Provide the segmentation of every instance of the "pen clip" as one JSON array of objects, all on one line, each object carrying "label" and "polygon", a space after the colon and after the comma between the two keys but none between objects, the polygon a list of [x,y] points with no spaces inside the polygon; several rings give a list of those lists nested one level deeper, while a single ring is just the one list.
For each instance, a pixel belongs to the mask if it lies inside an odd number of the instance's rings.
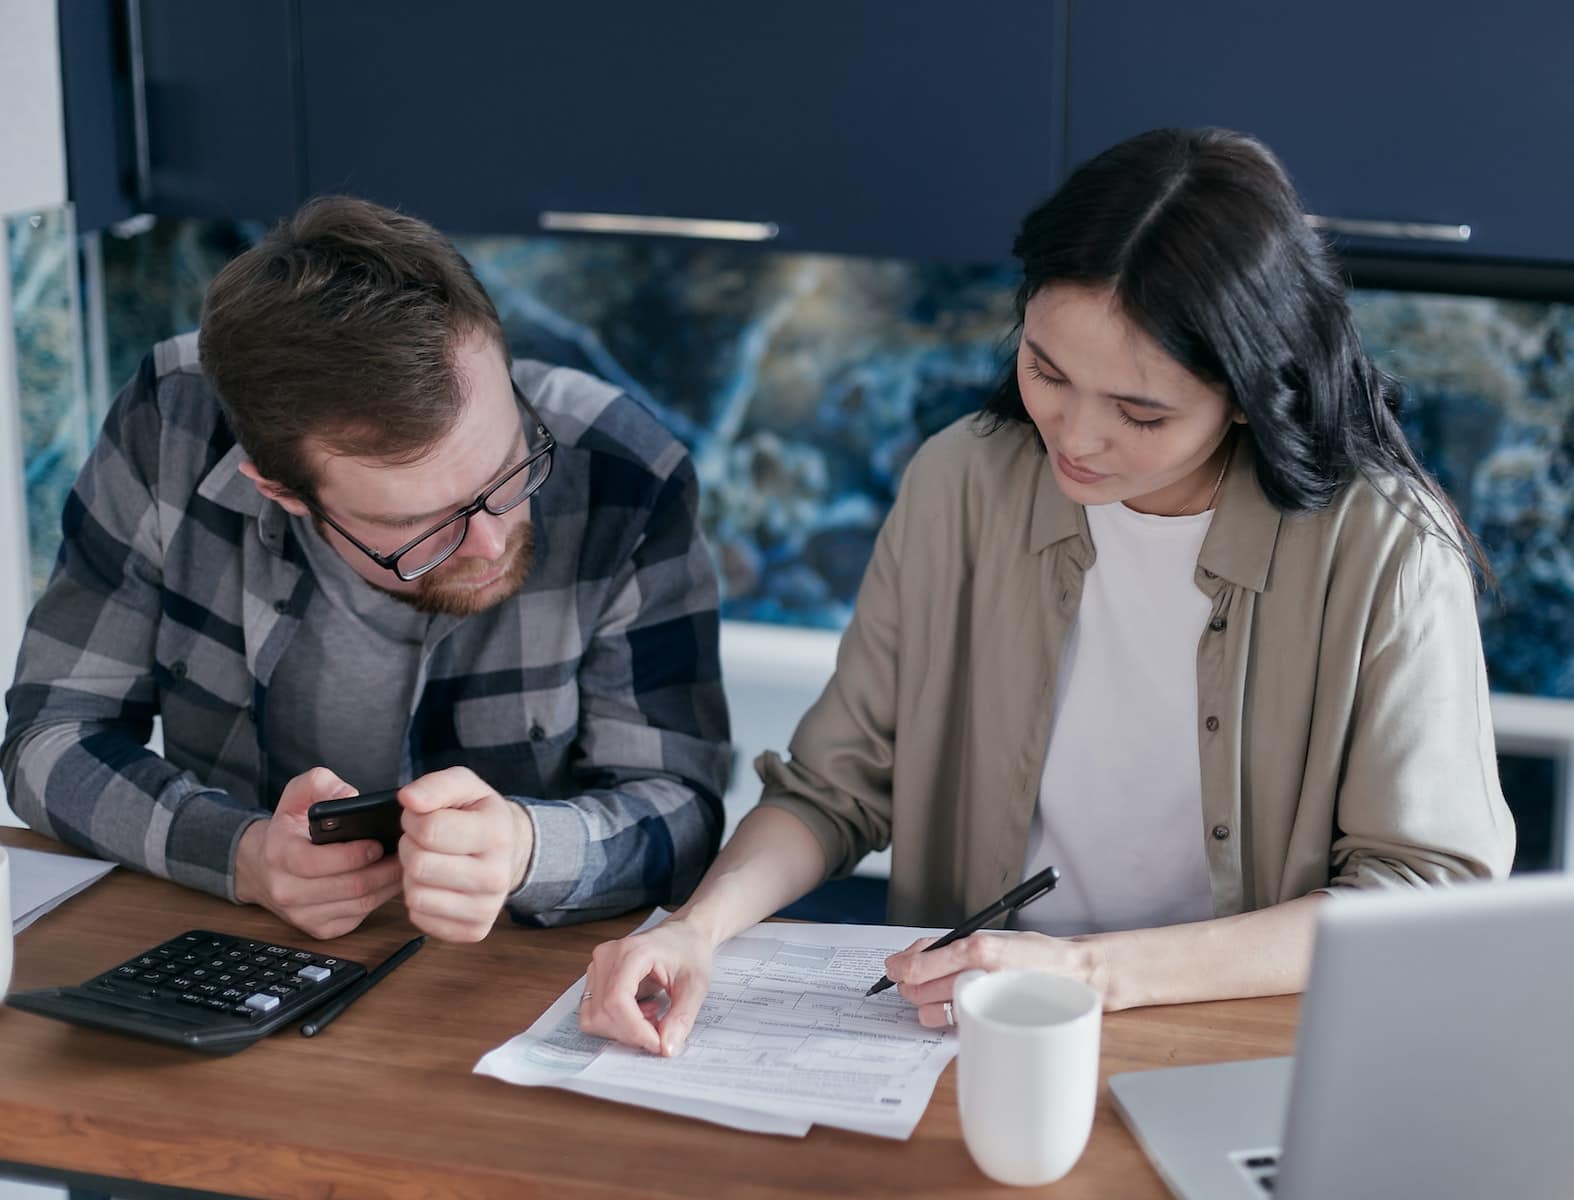
[{"label": "pen clip", "polygon": [[1001,903],[1006,910],[1014,911],[1035,901],[1054,889],[1058,882],[1060,873],[1055,867],[1049,867],[1003,897]]}]

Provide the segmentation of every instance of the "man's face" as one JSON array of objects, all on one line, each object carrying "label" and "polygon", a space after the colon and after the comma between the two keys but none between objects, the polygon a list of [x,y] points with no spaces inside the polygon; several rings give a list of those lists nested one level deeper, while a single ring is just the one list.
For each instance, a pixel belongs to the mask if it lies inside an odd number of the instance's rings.
[{"label": "man's face", "polygon": [[[460,510],[526,456],[523,416],[516,402],[502,352],[495,342],[478,333],[461,342],[454,360],[467,401],[455,426],[419,460],[402,464],[337,455],[319,442],[308,440],[305,451],[317,482],[316,507],[372,549],[387,555]],[[441,565],[415,580],[406,581],[371,560],[333,528],[313,516],[318,533],[366,582],[426,612],[466,615],[489,608],[517,592],[531,567],[534,547],[527,502],[499,517],[483,510],[471,516],[463,542]],[[272,496],[297,516],[311,511],[295,497]]]}]

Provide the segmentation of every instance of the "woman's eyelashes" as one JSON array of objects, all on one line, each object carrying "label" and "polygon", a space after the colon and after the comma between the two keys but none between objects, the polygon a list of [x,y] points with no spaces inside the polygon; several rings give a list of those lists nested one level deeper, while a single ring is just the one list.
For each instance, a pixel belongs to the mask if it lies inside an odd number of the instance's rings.
[{"label": "woman's eyelashes", "polygon": [[1140,420],[1131,416],[1123,409],[1117,407],[1116,411],[1121,421],[1125,424],[1142,430],[1153,431],[1164,423],[1165,418],[1161,417],[1148,420]]},{"label": "woman's eyelashes", "polygon": [[[1067,382],[1063,377],[1046,373],[1035,358],[1029,357],[1026,361],[1026,367],[1030,377],[1042,383],[1054,386],[1063,385]],[[1142,430],[1153,431],[1164,424],[1165,418],[1161,417],[1145,420],[1136,419],[1117,405],[1116,410],[1120,420],[1125,424]]]},{"label": "woman's eyelashes", "polygon": [[1047,384],[1058,385],[1066,382],[1062,377],[1050,375],[1044,372],[1035,358],[1028,357],[1027,362],[1027,368],[1030,376],[1036,380]]}]

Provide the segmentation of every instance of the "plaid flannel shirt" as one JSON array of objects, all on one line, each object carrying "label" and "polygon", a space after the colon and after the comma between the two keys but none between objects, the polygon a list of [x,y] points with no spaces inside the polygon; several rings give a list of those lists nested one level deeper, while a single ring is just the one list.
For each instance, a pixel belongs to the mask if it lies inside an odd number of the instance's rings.
[{"label": "plaid flannel shirt", "polygon": [[[387,716],[405,723],[404,779],[460,764],[527,809],[537,843],[524,882],[507,903],[514,916],[533,925],[585,920],[686,896],[717,852],[729,756],[727,712],[720,679],[716,583],[697,523],[697,481],[687,451],[645,410],[616,388],[573,370],[520,361],[513,373],[558,440],[553,475],[530,502],[537,557],[522,592],[490,610],[457,621],[425,649],[411,706]],[[271,810],[286,782],[263,737],[271,676],[308,606],[326,603],[282,508],[264,499],[237,468],[244,459],[199,368],[195,333],[158,344],[117,400],[64,508],[63,545],[53,576],[30,616],[12,689],[0,764],[13,808],[32,828],[111,860],[233,899],[235,850],[243,830]],[[155,716],[162,717],[164,755],[147,749]]]}]

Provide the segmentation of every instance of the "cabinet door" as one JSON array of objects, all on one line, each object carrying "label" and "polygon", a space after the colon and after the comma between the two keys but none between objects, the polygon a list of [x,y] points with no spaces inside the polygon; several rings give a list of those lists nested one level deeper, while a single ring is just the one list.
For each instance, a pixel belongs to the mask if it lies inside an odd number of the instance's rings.
[{"label": "cabinet door", "polygon": [[1160,3],[1153,0],[1073,0],[1069,33],[1068,160],[1074,164],[1133,133],[1156,126],[1220,125],[1254,133],[1285,161],[1311,213],[1339,219],[1470,226],[1470,240],[1461,243],[1431,238],[1354,238],[1349,248],[1443,256],[1574,261],[1574,225],[1568,197],[1574,194],[1574,58],[1574,7],[1531,0],[1502,0],[1485,7],[1458,0],[1428,5],[1336,0],[1297,5],[1231,0]]},{"label": "cabinet door", "polygon": [[737,4],[734,0],[578,0],[574,3],[400,0],[313,0],[301,7],[308,184],[312,192],[344,190],[403,206],[455,232],[538,232],[543,211],[724,219],[775,225],[774,246],[955,259],[1004,259],[1020,217],[1054,185],[1060,159],[1061,0],[997,0],[974,6],[946,0],[808,0],[776,5]]},{"label": "cabinet door", "polygon": [[137,115],[142,203],[149,212],[179,216],[275,218],[293,210],[303,198],[298,159],[293,0],[141,0],[132,6],[133,54],[141,47],[141,114]]}]

